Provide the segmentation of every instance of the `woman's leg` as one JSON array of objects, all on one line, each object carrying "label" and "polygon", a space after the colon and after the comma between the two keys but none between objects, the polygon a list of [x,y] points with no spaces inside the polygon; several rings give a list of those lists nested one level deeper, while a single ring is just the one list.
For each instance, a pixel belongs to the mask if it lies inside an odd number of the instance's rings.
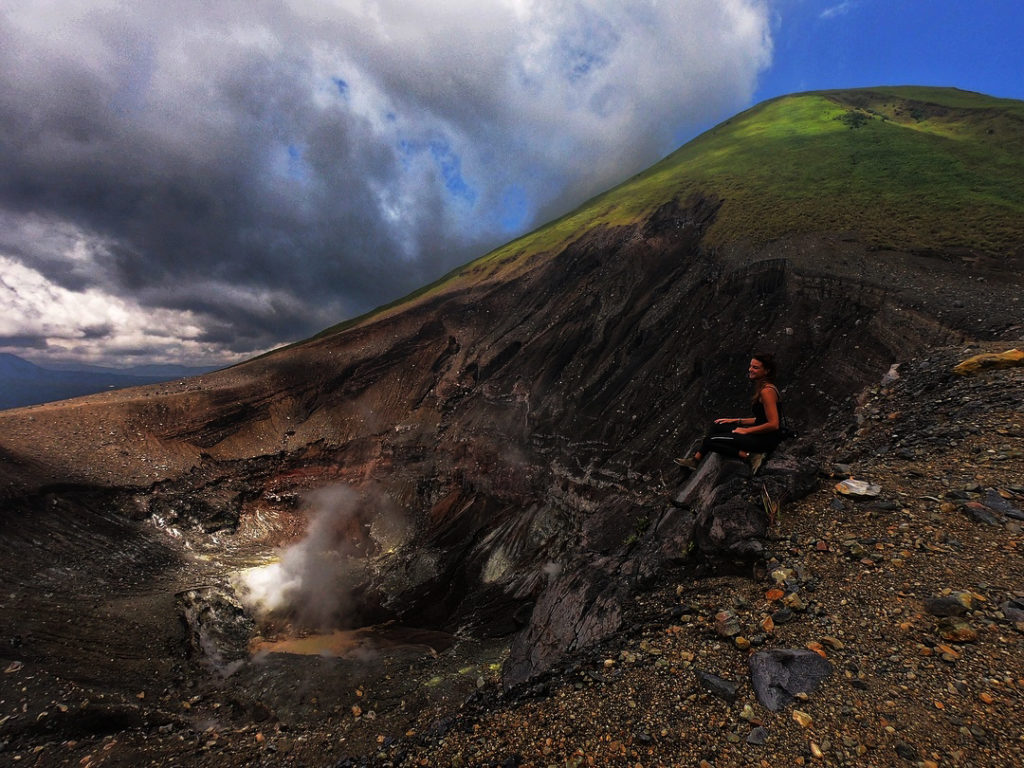
[{"label": "woman's leg", "polygon": [[692,457],[682,458],[676,458],[675,462],[681,466],[687,467],[693,469],[707,454],[711,449],[708,442],[711,436],[718,434],[723,434],[730,433],[734,427],[731,425],[712,423],[709,428],[702,441],[701,445]]},{"label": "woman's leg", "polygon": [[[731,424],[717,424],[713,423],[710,427],[703,440],[701,446],[696,455],[698,459],[706,455],[710,452],[727,452],[731,451],[730,442],[732,438],[740,437],[731,433],[735,426]],[[731,453],[728,455],[735,455],[735,453]]]},{"label": "woman's leg", "polygon": [[729,434],[719,435],[710,435],[705,441],[708,449],[726,455],[747,459],[751,453],[761,453],[774,449],[778,443],[777,434],[748,434],[738,435],[730,432]]}]

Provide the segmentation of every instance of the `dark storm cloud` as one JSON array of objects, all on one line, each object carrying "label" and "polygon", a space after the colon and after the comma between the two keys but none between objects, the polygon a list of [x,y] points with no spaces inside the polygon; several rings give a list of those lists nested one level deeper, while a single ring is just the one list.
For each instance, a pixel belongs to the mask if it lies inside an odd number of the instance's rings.
[{"label": "dark storm cloud", "polygon": [[0,336],[0,347],[6,347],[24,349],[45,349],[47,345],[46,338],[25,336]]},{"label": "dark storm cloud", "polygon": [[[0,21],[0,217],[0,255],[23,283],[9,286],[9,302],[29,327],[32,302],[39,302],[37,335],[76,339],[76,351],[105,341],[125,349],[160,348],[161,328],[174,327],[196,357],[249,353],[304,336],[408,292],[514,234],[503,229],[501,204],[514,188],[524,207],[523,222],[563,210],[673,148],[666,138],[689,120],[696,122],[745,98],[766,58],[764,10],[756,0],[697,1],[681,12],[598,2],[539,6],[521,2],[475,5],[380,2],[369,15],[361,3],[144,3],[133,5],[44,2],[3,12]],[[717,93],[695,89],[686,73],[667,71],[649,48],[660,41],[680,45],[677,66],[698,62]],[[59,308],[88,295],[82,318]],[[103,296],[113,308],[105,318]]]}]

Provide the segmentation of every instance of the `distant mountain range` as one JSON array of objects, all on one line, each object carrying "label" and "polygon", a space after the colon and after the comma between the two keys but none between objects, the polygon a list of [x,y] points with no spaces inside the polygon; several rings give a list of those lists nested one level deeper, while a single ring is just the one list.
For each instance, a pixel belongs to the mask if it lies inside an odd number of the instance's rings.
[{"label": "distant mountain range", "polygon": [[173,365],[148,365],[119,369],[90,365],[61,364],[44,368],[12,354],[0,353],[0,409],[14,408],[54,401],[115,389],[158,383],[174,379],[199,375],[215,369],[208,367],[192,367]]}]

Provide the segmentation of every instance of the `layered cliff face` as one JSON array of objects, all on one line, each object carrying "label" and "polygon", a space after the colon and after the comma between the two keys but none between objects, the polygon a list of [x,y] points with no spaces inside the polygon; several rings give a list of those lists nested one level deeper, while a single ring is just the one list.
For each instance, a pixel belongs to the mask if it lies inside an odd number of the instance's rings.
[{"label": "layered cliff face", "polygon": [[[811,429],[828,411],[922,345],[999,332],[1016,288],[1009,276],[975,270],[950,300],[944,270],[956,272],[956,261],[871,251],[855,241],[812,237],[729,259],[703,248],[702,236],[717,215],[718,200],[694,199],[665,206],[639,225],[591,231],[513,279],[423,301],[407,310],[200,380],[6,414],[5,449],[37,486],[60,485],[62,496],[170,525],[230,530],[268,546],[302,536],[308,508],[300,502],[313,489],[344,484],[363,495],[332,534],[372,558],[371,568],[337,621],[348,626],[391,618],[416,626],[488,635],[530,631],[531,608],[547,591],[577,581],[563,615],[538,617],[546,630],[563,621],[554,649],[533,662],[542,669],[558,650],[585,644],[616,626],[615,607],[637,579],[621,571],[638,536],[664,511],[669,493],[680,479],[670,464],[711,415],[746,411],[745,363],[758,348],[774,349],[786,368],[782,382],[787,415]],[[262,538],[251,532],[270,515],[278,521]],[[398,521],[383,534],[372,526],[378,517]]]},{"label": "layered cliff face", "polygon": [[[781,361],[785,411],[809,437],[803,451],[813,451],[814,429],[832,409],[921,347],[973,338],[1009,338],[1020,331],[1020,251],[900,248],[876,234],[824,229],[745,239],[716,236],[731,200],[709,191],[671,198],[629,221],[603,220],[560,237],[502,250],[420,297],[348,327],[222,372],[190,380],[0,414],[0,475],[6,499],[3,569],[26,584],[49,567],[47,547],[28,547],[9,531],[30,529],[43,502],[85,521],[148,520],[142,529],[113,533],[105,521],[97,558],[119,537],[146,542],[128,550],[133,568],[167,567],[184,546],[244,550],[253,556],[316,535],[303,552],[344,552],[344,568],[293,589],[272,620],[326,630],[386,621],[475,637],[513,637],[508,681],[526,680],[559,656],[616,629],[622,601],[693,541],[693,519],[670,515],[669,499],[682,479],[671,462],[715,415],[746,413],[749,389],[743,372],[752,352],[773,350]],[[153,529],[183,533],[181,540],[148,544]],[[81,541],[56,544],[58,552],[81,550]]]}]

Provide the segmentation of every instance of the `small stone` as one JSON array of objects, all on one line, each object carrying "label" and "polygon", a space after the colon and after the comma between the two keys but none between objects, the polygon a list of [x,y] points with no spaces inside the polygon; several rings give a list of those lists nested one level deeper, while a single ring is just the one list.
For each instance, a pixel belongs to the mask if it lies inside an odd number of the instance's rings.
[{"label": "small stone", "polygon": [[768,733],[765,728],[758,726],[752,729],[746,740],[748,744],[756,746],[761,746],[765,744],[767,740]]},{"label": "small stone", "polygon": [[972,521],[988,525],[996,526],[1000,525],[1000,520],[984,505],[975,501],[971,501],[964,504],[963,508],[964,512]]},{"label": "small stone", "polygon": [[930,614],[934,616],[943,617],[962,616],[967,613],[969,606],[964,604],[964,602],[954,595],[946,596],[932,597],[925,600],[925,610]]},{"label": "small stone", "polygon": [[827,658],[827,654],[821,644],[817,642],[812,641],[806,644],[806,646],[808,649],[813,651],[819,655],[823,658]]},{"label": "small stone", "polygon": [[737,649],[742,650],[749,650],[751,646],[751,642],[746,638],[742,636],[738,636],[734,638],[734,643]]},{"label": "small stone", "polygon": [[788,608],[784,607],[773,613],[771,617],[775,624],[784,624],[792,620],[794,617],[792,610]]},{"label": "small stone", "polygon": [[895,750],[899,757],[905,760],[916,760],[918,756],[917,750],[912,746],[904,742],[900,741],[895,744]]},{"label": "small stone", "polygon": [[801,710],[794,709],[792,713],[793,720],[798,723],[801,727],[806,728],[810,727],[813,723],[813,719],[811,715]]},{"label": "small stone", "polygon": [[824,755],[819,745],[812,741],[810,744],[810,749],[812,756],[816,759],[823,759]]},{"label": "small stone", "polygon": [[711,673],[695,670],[694,673],[698,680],[704,688],[716,696],[726,701],[731,702],[735,701],[737,697],[739,686],[736,682],[729,681]]},{"label": "small stone", "polygon": [[867,553],[866,549],[860,542],[854,541],[848,545],[848,551],[850,556],[856,559],[862,559]]},{"label": "small stone", "polygon": [[729,610],[722,610],[717,613],[715,617],[715,630],[720,636],[727,637],[733,637],[740,634],[741,630],[738,618],[735,613]]},{"label": "small stone", "polygon": [[944,618],[939,625],[939,631],[943,639],[953,642],[960,643],[971,643],[977,641],[978,637],[977,631],[970,626],[966,621],[956,618]]},{"label": "small stone", "polygon": [[939,644],[934,648],[944,657],[947,655],[952,656],[954,661],[960,658],[961,654],[950,646],[945,644]]},{"label": "small stone", "polygon": [[792,582],[796,580],[796,572],[791,568],[780,568],[771,572],[771,577],[777,585],[781,585],[787,582]]},{"label": "small stone", "polygon": [[806,610],[806,605],[796,592],[787,594],[783,600],[783,604],[794,611],[800,612]]},{"label": "small stone", "polygon": [[821,642],[827,645],[834,650],[841,650],[845,648],[844,644],[838,639],[832,636],[823,636]]},{"label": "small stone", "polygon": [[1024,622],[1024,598],[1016,598],[1005,602],[999,606],[1000,610],[1009,621],[1016,623]]},{"label": "small stone", "polygon": [[879,485],[860,480],[850,478],[840,482],[835,485],[835,490],[842,495],[854,498],[873,498],[878,496],[881,492],[881,488]]}]

